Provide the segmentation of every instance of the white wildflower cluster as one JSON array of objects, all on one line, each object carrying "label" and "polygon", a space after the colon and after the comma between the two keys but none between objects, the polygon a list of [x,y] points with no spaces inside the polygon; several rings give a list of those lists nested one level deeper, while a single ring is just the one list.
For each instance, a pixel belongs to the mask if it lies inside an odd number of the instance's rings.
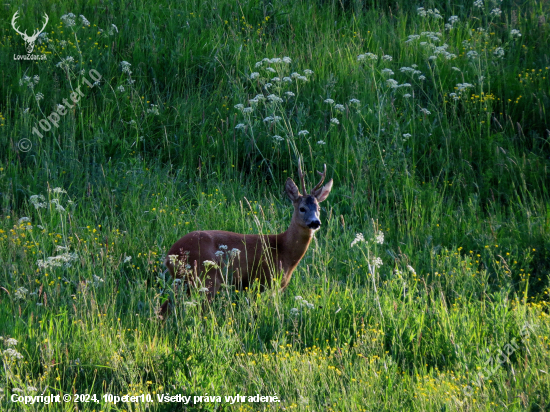
[{"label": "white wildflower cluster", "polygon": [[344,112],[345,110],[345,106],[341,104],[337,104],[334,106],[335,110],[336,110],[340,112]]},{"label": "white wildflower cluster", "polygon": [[236,125],[235,128],[236,129],[245,129],[246,127],[246,125],[242,123],[240,123]]},{"label": "white wildflower cluster", "polygon": [[320,140],[316,143],[320,145],[324,145],[327,143],[322,140]]},{"label": "white wildflower cluster", "polygon": [[422,37],[426,37],[430,40],[434,41],[435,42],[439,42],[442,35],[442,33],[440,32],[431,32],[425,31],[427,32],[422,32],[421,35]]},{"label": "white wildflower cluster", "polygon": [[216,262],[210,260],[207,260],[203,261],[203,263],[204,266],[206,271],[207,271],[211,268],[218,268],[218,266]]},{"label": "white wildflower cluster", "polygon": [[352,242],[350,247],[352,247],[356,244],[360,242],[365,242],[365,241],[364,237],[362,233],[357,233],[355,238],[353,242]]},{"label": "white wildflower cluster", "polygon": [[403,134],[403,142],[406,142],[412,135],[410,133],[407,133]]},{"label": "white wildflower cluster", "polygon": [[394,79],[390,79],[386,80],[386,85],[391,88],[398,88],[399,86],[399,82]]},{"label": "white wildflower cluster", "polygon": [[384,61],[392,61],[393,59],[394,58],[390,55],[383,55],[382,58]]},{"label": "white wildflower cluster", "polygon": [[62,69],[66,70],[71,69],[74,65],[74,57],[72,56],[68,56],[64,58],[61,58],[61,61],[55,65],[55,67],[59,67]]},{"label": "white wildflower cluster", "polygon": [[419,78],[419,80],[423,81],[426,80],[426,76],[424,75],[420,75]]},{"label": "white wildflower cluster", "polygon": [[377,268],[383,265],[382,259],[378,257],[374,257],[372,261],[372,265],[376,268]]},{"label": "white wildflower cluster", "polygon": [[19,343],[18,342],[16,339],[12,338],[6,338],[8,339],[4,339],[4,343],[8,346],[15,346]]},{"label": "white wildflower cluster", "polygon": [[455,58],[457,57],[455,54],[447,52],[446,49],[449,47],[448,44],[443,44],[442,46],[438,46],[433,49],[434,56],[435,55],[442,55],[446,60],[450,60]]},{"label": "white wildflower cluster", "polygon": [[280,58],[274,58],[268,59],[270,58],[265,58],[258,62],[256,62],[255,66],[256,68],[261,67],[265,65],[272,64],[291,64],[292,61],[290,57],[284,56],[286,57]]},{"label": "white wildflower cluster", "polygon": [[47,37],[47,33],[45,32],[41,32],[43,33],[40,33],[37,39],[38,44],[46,43],[49,42],[49,38]]},{"label": "white wildflower cluster", "polygon": [[422,17],[433,17],[437,19],[443,19],[442,15],[440,13],[437,8],[431,9],[427,9],[427,10],[423,7],[418,7],[417,9],[417,13]]},{"label": "white wildflower cluster", "polygon": [[420,39],[421,36],[416,34],[411,34],[410,36],[409,34],[407,41],[406,39],[405,43],[410,43],[414,41],[415,40]]},{"label": "white wildflower cluster", "polygon": [[[306,307],[309,309],[314,309],[314,304],[311,303],[304,299],[303,298],[302,296],[297,295],[296,297],[295,295],[295,300],[299,302],[299,303],[302,307]],[[294,307],[293,309],[295,309]]]},{"label": "white wildflower cluster", "polygon": [[394,75],[394,73],[391,69],[387,68],[386,68],[381,71],[382,74],[386,74],[390,76]]},{"label": "white wildflower cluster", "polygon": [[234,248],[228,251],[228,246],[226,245],[220,244],[218,247],[219,250],[215,252],[215,255],[219,258],[220,258],[225,255],[231,260],[235,259],[234,258],[239,256],[241,252],[238,248]]},{"label": "white wildflower cluster", "polygon": [[510,32],[510,36],[513,38],[518,38],[522,36],[520,30],[516,29],[512,29]]},{"label": "white wildflower cluster", "polygon": [[69,13],[64,15],[60,18],[64,24],[68,27],[72,27],[76,25],[75,19],[76,17],[73,13]]},{"label": "white wildflower cluster", "polygon": [[352,104],[358,104],[356,105],[360,104],[360,100],[353,98],[348,101]]},{"label": "white wildflower cluster", "polygon": [[458,83],[456,86],[457,91],[460,93],[461,93],[466,90],[472,87],[473,87],[473,85],[469,83]]},{"label": "white wildflower cluster", "polygon": [[19,359],[23,359],[23,355],[16,350],[12,348],[9,348],[5,350],[4,349],[3,354],[4,356],[12,360]]},{"label": "white wildflower cluster", "polygon": [[286,95],[289,97],[295,97],[295,94],[294,93],[290,91],[286,91],[285,94]]},{"label": "white wildflower cluster", "polygon": [[428,109],[424,108],[421,108],[420,110],[423,114],[428,115],[432,114],[431,113]]},{"label": "white wildflower cluster", "polygon": [[412,97],[412,95],[408,93],[407,93],[403,95],[404,98],[408,98]]},{"label": "white wildflower cluster", "polygon": [[129,76],[132,73],[130,69],[131,64],[130,63],[126,61],[122,61],[120,64],[122,72],[125,73],[127,73]]},{"label": "white wildflower cluster", "polygon": [[450,31],[459,20],[458,16],[453,15],[448,19],[448,23],[445,24],[445,29],[448,31]]},{"label": "white wildflower cluster", "polygon": [[36,209],[42,208],[46,208],[47,207],[47,203],[45,201],[45,197],[42,195],[33,195],[31,196],[30,196],[29,200],[31,203],[35,208]]},{"label": "white wildflower cluster", "polygon": [[150,108],[147,109],[147,113],[153,114],[155,115],[159,115],[159,106],[154,104],[150,104]]},{"label": "white wildflower cluster", "polygon": [[500,17],[502,13],[502,10],[499,8],[495,8],[491,10],[490,15],[491,16],[496,17]]},{"label": "white wildflower cluster", "polygon": [[92,286],[96,288],[97,288],[103,284],[104,282],[104,280],[100,277],[96,275],[93,275],[92,280],[86,280],[84,283],[84,288],[89,287],[87,286]]},{"label": "white wildflower cluster", "polygon": [[[36,94],[35,97],[36,101],[38,102],[44,98],[44,95],[40,92]],[[28,111],[28,108],[27,109]]]},{"label": "white wildflower cluster", "polygon": [[499,58],[499,59],[504,57],[505,51],[502,47],[497,47],[493,52],[493,54],[497,57],[495,58]]},{"label": "white wildflower cluster", "polygon": [[332,105],[336,102],[332,99],[328,98],[324,100],[324,102],[329,104]]},{"label": "white wildflower cluster", "polygon": [[18,220],[18,226],[19,224],[20,228],[23,228],[28,231],[32,231],[33,227],[31,224],[31,219],[28,217],[23,217]]},{"label": "white wildflower cluster", "polygon": [[472,59],[473,59],[477,58],[479,54],[475,50],[471,50],[466,53],[467,58]]},{"label": "white wildflower cluster", "polygon": [[309,131],[307,130],[302,130],[298,132],[298,136],[307,136],[309,133]]},{"label": "white wildflower cluster", "polygon": [[81,21],[84,26],[89,26],[91,25],[89,21],[87,20],[85,16],[81,15],[79,16]]},{"label": "white wildflower cluster", "polygon": [[278,135],[274,135],[273,138],[276,142],[279,142],[284,141],[284,138]]},{"label": "white wildflower cluster", "polygon": [[384,233],[382,231],[378,231],[374,239],[374,242],[378,244],[383,244],[384,242]]},{"label": "white wildflower cluster", "polygon": [[274,94],[271,94],[267,96],[267,99],[272,103],[283,103],[283,99]]},{"label": "white wildflower cluster", "polygon": [[336,118],[331,118],[330,121],[332,124],[339,125],[340,123],[338,119]]},{"label": "white wildflower cluster", "polygon": [[19,84],[21,86],[25,85],[30,89],[34,89],[34,86],[38,83],[40,79],[38,75],[33,76],[32,78],[26,75],[24,75],[23,78],[20,79]]},{"label": "white wildflower cluster", "polygon": [[416,271],[415,270],[412,266],[408,265],[407,264],[407,269],[411,272],[416,275]]},{"label": "white wildflower cluster", "polygon": [[121,85],[116,89],[121,93],[123,93],[125,90],[124,86],[122,85]]},{"label": "white wildflower cluster", "polygon": [[38,268],[46,269],[58,267],[64,267],[66,268],[71,267],[71,263],[78,259],[78,255],[75,253],[69,253],[67,252],[62,254],[48,257],[44,260],[41,259],[37,261]]},{"label": "white wildflower cluster", "polygon": [[260,77],[260,74],[257,72],[253,72],[252,74],[251,72],[250,79],[253,80],[254,80]]},{"label": "white wildflower cluster", "polygon": [[263,119],[264,122],[267,123],[275,123],[283,119],[279,116],[274,115],[276,116],[269,116]]},{"label": "white wildflower cluster", "polygon": [[411,85],[410,83],[406,83],[400,84],[394,79],[390,79],[386,80],[386,85],[391,88],[395,89],[405,87],[411,87]]},{"label": "white wildflower cluster", "polygon": [[422,72],[412,67],[402,67],[398,70],[403,73],[409,73],[413,76],[422,74]]},{"label": "white wildflower cluster", "polygon": [[378,56],[375,54],[369,52],[367,53],[358,55],[357,60],[358,61],[360,62],[365,61],[374,61],[378,60]]},{"label": "white wildflower cluster", "polygon": [[29,290],[24,287],[20,287],[15,290],[14,295],[15,298],[20,300],[24,300],[25,299],[28,292],[28,291]]},{"label": "white wildflower cluster", "polygon": [[54,198],[50,200],[50,204],[55,206],[56,211],[60,212],[64,212],[67,210],[59,203],[59,199],[58,198]]},{"label": "white wildflower cluster", "polygon": [[473,5],[475,6],[473,7],[479,8],[483,8],[484,6],[483,0],[476,0]]}]

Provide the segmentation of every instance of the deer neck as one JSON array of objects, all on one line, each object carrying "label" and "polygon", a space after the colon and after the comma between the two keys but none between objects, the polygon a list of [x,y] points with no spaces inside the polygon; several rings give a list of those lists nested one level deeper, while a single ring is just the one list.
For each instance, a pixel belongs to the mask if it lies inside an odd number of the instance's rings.
[{"label": "deer neck", "polygon": [[293,218],[293,220],[287,231],[282,234],[283,246],[285,258],[284,257],[283,263],[285,271],[293,270],[304,256],[308,248],[314,233],[312,229],[305,228],[297,224]]}]

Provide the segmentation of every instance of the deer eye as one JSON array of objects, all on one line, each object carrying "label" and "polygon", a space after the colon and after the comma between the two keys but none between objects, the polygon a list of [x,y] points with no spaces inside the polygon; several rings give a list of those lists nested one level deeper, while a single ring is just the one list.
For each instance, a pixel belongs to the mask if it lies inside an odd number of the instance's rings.
[{"label": "deer eye", "polygon": [[300,212],[304,212],[307,210],[303,207],[300,207],[299,211],[300,209]]}]

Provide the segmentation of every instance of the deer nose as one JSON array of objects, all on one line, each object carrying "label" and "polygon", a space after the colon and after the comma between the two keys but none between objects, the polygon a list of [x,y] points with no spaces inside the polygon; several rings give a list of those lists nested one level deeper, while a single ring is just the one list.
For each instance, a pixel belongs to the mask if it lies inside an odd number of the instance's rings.
[{"label": "deer nose", "polygon": [[318,220],[314,220],[307,225],[310,229],[317,229],[321,226],[321,222]]}]

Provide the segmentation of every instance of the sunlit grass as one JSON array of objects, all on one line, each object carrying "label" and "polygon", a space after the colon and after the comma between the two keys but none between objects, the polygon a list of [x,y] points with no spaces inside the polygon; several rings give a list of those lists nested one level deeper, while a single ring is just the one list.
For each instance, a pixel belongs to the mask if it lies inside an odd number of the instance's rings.
[{"label": "sunlit grass", "polygon": [[[51,18],[45,34],[36,43],[34,54],[47,54],[47,61],[13,61],[13,54],[24,54],[25,44],[9,25],[17,4],[5,7],[0,48],[3,77],[0,107],[0,352],[2,363],[0,403],[5,410],[42,410],[42,405],[13,404],[11,394],[183,394],[190,396],[277,395],[281,403],[202,403],[187,410],[283,410],[313,411],[549,409],[549,358],[548,257],[550,225],[548,111],[549,106],[548,5],[532,0],[516,6],[479,1],[457,8],[378,2],[368,8],[359,2],[246,3],[65,3],[37,6],[20,18],[21,27],[32,27],[45,10]],[[296,177],[296,157],[303,156],[309,185],[324,163],[336,185],[322,208],[322,225],[286,291],[223,288],[212,303],[198,290],[186,296],[164,270],[164,256],[175,240],[193,230],[221,229],[243,233],[279,233],[289,227],[291,208],[281,189],[287,176]],[[148,410],[146,404],[109,404],[79,403],[79,411]],[[174,312],[163,322],[155,312],[166,298],[174,299]],[[69,109],[49,131],[41,126],[60,105]],[[73,106],[69,97],[81,84],[84,96]],[[177,405],[153,403],[151,410],[173,410]],[[77,410],[71,405],[54,404],[51,410]],[[24,138],[31,140],[29,152],[18,143]],[[89,70],[101,73],[95,84]]]}]

